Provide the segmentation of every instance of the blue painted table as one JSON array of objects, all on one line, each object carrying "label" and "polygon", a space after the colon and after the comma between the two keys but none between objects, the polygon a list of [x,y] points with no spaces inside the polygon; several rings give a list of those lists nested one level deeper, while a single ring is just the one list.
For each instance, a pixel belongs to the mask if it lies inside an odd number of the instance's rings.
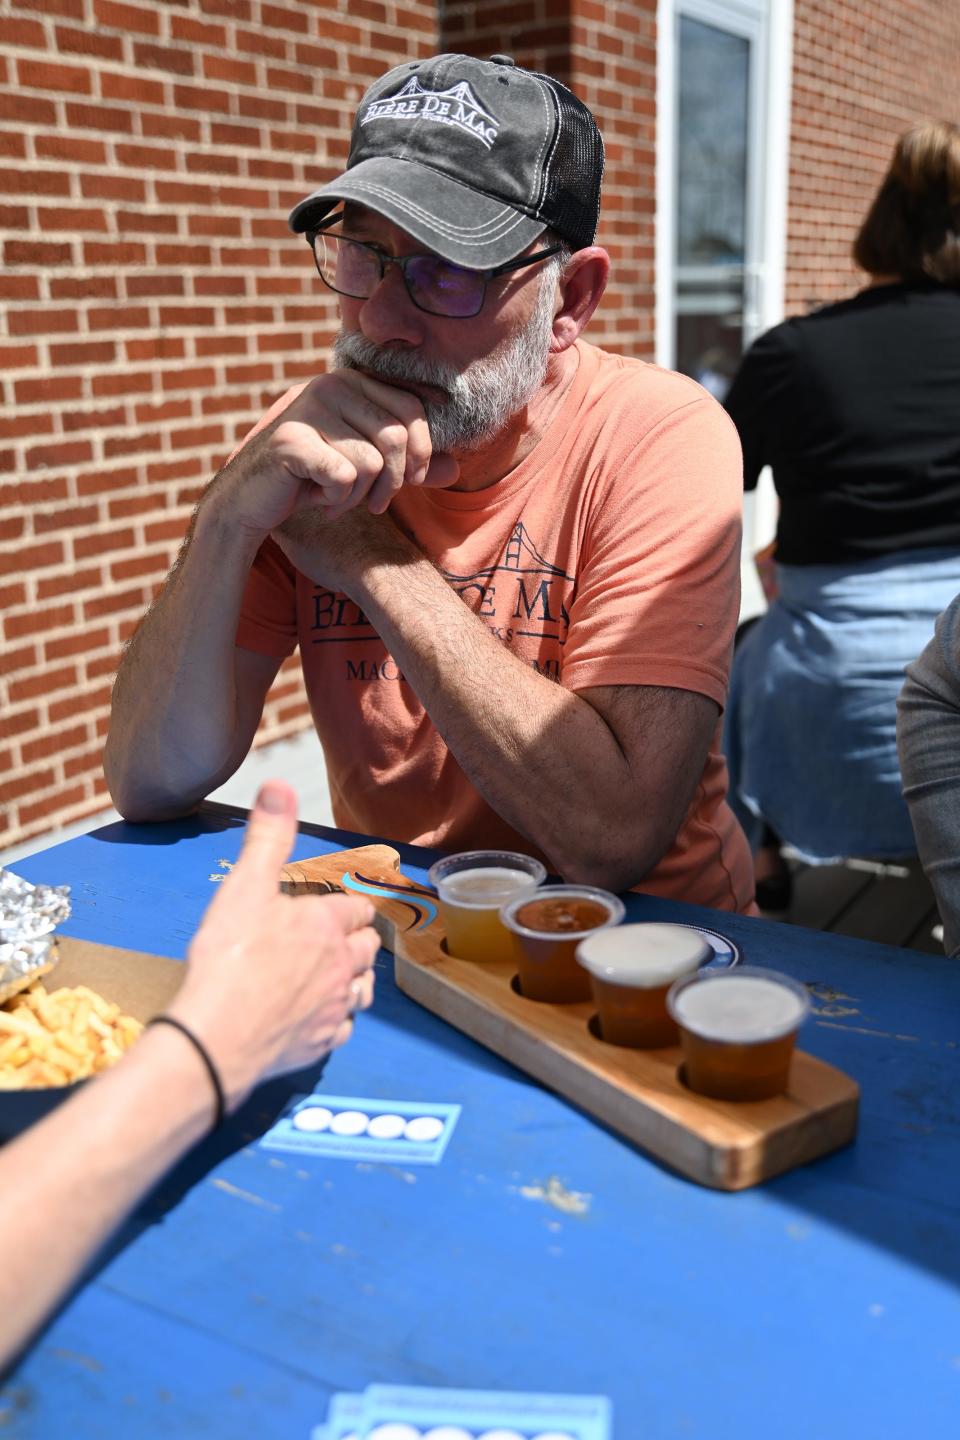
[{"label": "blue painted table", "polygon": [[[617,1440],[777,1435],[779,1440],[956,1434],[960,1428],[960,1093],[960,967],[917,953],[631,895],[627,918],[672,918],[708,924],[736,938],[749,962],[772,965],[818,987],[814,1016],[800,1043],[858,1079],[864,1096],[856,1144],[751,1192],[712,1193],[678,1178],[403,997],[392,984],[389,956],[380,957],[376,1004],[317,1085],[324,1093],[460,1103],[463,1114],[440,1166],[410,1168],[273,1154],[234,1134],[231,1153],[196,1152],[192,1183],[148,1204],[95,1274],[77,1291],[0,1393],[0,1430],[33,1440],[204,1435],[307,1438],[335,1392],[379,1382],[609,1394]],[[112,825],[15,865],[26,878],[73,886],[72,935],[181,957],[223,867],[240,849],[240,816],[214,807],[191,821],[152,827]],[[296,859],[366,840],[315,828],[299,837]],[[545,1201],[551,1178],[585,1198],[577,1214]],[[404,871],[420,881],[432,855],[404,849]]]}]

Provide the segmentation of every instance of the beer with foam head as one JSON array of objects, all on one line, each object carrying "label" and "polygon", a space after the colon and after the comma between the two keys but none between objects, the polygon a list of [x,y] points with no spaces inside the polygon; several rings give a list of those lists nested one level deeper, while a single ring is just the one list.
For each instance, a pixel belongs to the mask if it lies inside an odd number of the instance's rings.
[{"label": "beer with foam head", "polygon": [[761,1100],[786,1092],[797,1030],[811,1008],[808,994],[802,985],[779,973],[756,967],[741,967],[729,971],[696,975],[677,981],[667,996],[668,1009],[679,1027],[684,1054],[685,1078],[690,1089],[709,1097],[733,1100]]},{"label": "beer with foam head", "polygon": [[589,974],[602,1037],[608,1043],[637,1048],[660,1048],[678,1043],[677,1026],[666,1010],[666,995],[672,983],[696,970],[711,954],[709,944],[694,930],[685,926],[651,922],[617,926],[588,935],[577,947],[577,961]]}]

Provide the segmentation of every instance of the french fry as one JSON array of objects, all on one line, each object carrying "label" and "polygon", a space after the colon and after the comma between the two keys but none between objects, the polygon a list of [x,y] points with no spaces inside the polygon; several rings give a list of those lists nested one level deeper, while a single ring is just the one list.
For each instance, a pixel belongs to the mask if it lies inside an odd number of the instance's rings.
[{"label": "french fry", "polygon": [[0,1007],[0,1091],[67,1085],[110,1067],[135,1042],[144,1027],[132,1017],[122,1014],[119,1007],[85,986],[48,991],[38,982]]}]

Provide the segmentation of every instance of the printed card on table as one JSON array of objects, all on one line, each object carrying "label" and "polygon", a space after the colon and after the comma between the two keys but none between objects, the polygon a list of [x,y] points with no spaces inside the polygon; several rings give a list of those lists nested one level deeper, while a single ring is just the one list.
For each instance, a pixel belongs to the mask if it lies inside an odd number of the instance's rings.
[{"label": "printed card on table", "polygon": [[334,1395],[325,1425],[315,1429],[310,1440],[530,1440],[611,1440],[611,1407],[608,1397],[452,1389],[371,1384],[363,1395]]},{"label": "printed card on table", "polygon": [[259,1142],[263,1148],[315,1156],[401,1164],[439,1164],[460,1114],[461,1105],[442,1102],[422,1102],[311,1094],[299,1098]]}]

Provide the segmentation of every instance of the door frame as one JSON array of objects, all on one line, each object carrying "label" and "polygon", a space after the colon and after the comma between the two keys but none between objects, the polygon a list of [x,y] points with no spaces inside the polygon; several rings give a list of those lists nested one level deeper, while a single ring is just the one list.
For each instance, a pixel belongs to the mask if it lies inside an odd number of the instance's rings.
[{"label": "door frame", "polygon": [[675,287],[676,141],[679,91],[676,82],[676,31],[681,14],[753,39],[754,43],[749,105],[748,184],[748,235],[750,252],[760,260],[748,264],[745,279],[744,344],[783,319],[792,65],[793,0],[658,0],[656,194],[656,274],[655,341],[657,362],[670,368],[675,364]]}]

